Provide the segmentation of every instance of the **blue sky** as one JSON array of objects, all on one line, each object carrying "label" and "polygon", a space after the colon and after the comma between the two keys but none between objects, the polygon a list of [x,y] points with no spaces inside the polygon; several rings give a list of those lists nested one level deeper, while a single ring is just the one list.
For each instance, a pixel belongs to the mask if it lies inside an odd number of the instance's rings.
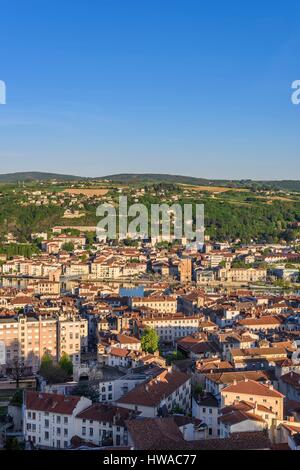
[{"label": "blue sky", "polygon": [[0,78],[7,84],[7,104],[0,107],[0,173],[18,171],[47,171],[90,176],[99,176],[122,172],[145,172],[181,174],[211,178],[300,179],[300,107],[291,104],[291,83],[300,77],[300,4],[295,1],[223,1],[206,2],[197,0],[55,0],[0,0]]}]

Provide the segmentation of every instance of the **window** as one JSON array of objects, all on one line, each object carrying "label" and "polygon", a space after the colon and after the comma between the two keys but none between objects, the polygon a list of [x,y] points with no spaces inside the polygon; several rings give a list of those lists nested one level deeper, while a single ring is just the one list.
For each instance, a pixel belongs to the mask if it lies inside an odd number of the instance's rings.
[{"label": "window", "polygon": [[89,428],[89,435],[92,436],[93,436],[93,428]]},{"label": "window", "polygon": [[49,432],[47,431],[45,431],[45,440],[48,440],[49,438]]},{"label": "window", "polygon": [[86,434],[86,427],[82,427],[82,435],[85,436]]},{"label": "window", "polygon": [[67,424],[68,422],[68,417],[64,417],[64,424]]}]

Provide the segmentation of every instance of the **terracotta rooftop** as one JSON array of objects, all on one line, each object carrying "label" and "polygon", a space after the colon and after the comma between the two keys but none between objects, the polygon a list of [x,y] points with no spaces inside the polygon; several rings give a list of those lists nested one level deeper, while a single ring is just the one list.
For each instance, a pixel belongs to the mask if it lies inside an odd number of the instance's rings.
[{"label": "terracotta rooftop", "polygon": [[265,423],[264,419],[259,416],[254,414],[254,413],[249,412],[240,410],[234,410],[229,413],[227,413],[219,418],[219,421],[224,424],[225,424],[233,425],[247,420],[257,421],[263,423]]},{"label": "terracotta rooftop", "polygon": [[111,348],[110,352],[110,356],[111,355],[119,357],[127,357],[130,353],[130,351],[126,349],[118,348],[114,347],[116,348]]},{"label": "terracotta rooftop", "polygon": [[139,344],[140,342],[140,340],[134,337],[128,335],[118,334],[117,337],[117,341],[121,344]]},{"label": "terracotta rooftop", "polygon": [[146,383],[139,384],[139,385],[130,391],[118,400],[118,403],[123,404],[130,404],[146,406],[157,406],[165,396],[169,396],[182,385],[189,380],[189,376],[187,374],[174,370],[171,372],[164,370],[160,375]]},{"label": "terracotta rooftop", "polygon": [[246,379],[257,381],[264,382],[268,381],[272,379],[273,374],[268,371],[260,370],[262,371],[248,371],[243,371],[221,372],[213,372],[215,373],[206,374],[206,378],[216,383],[228,385],[226,384],[232,384],[235,380],[240,381]]},{"label": "terracotta rooftop", "polygon": [[224,394],[227,392],[244,394],[251,395],[255,395],[282,398],[285,396],[273,388],[268,387],[268,386],[252,380],[245,380],[241,381],[232,384],[224,388],[221,393]]},{"label": "terracotta rooftop", "polygon": [[77,418],[90,420],[107,423],[114,423],[119,426],[124,426],[126,420],[128,420],[132,416],[137,414],[130,410],[123,408],[117,407],[109,404],[95,403],[83,411],[76,415]]},{"label": "terracotta rooftop", "polygon": [[128,431],[133,441],[135,449],[140,450],[169,450],[167,449],[177,450],[186,447],[186,443],[183,438],[183,436],[176,423],[173,417],[169,417],[167,418],[149,418],[133,420],[126,423]]},{"label": "terracotta rooftop", "polygon": [[66,396],[61,394],[47,393],[38,392],[32,391],[26,391],[25,400],[26,408],[30,410],[48,412],[68,415],[72,415],[73,412],[81,398],[82,397],[76,396]]}]

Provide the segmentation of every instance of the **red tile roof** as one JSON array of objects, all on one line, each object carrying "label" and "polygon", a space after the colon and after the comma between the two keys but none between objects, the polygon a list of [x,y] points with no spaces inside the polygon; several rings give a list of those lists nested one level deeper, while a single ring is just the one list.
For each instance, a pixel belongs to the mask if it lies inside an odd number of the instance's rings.
[{"label": "red tile roof", "polygon": [[248,420],[257,421],[263,423],[265,423],[264,419],[257,415],[253,413],[240,410],[234,410],[224,415],[219,418],[219,421],[224,424],[234,425],[235,424]]},{"label": "red tile roof", "polygon": [[272,397],[277,398],[282,398],[285,396],[276,390],[258,382],[251,380],[239,381],[241,382],[234,383],[224,388],[221,393],[224,394],[227,392],[237,393],[251,395],[255,395]]},{"label": "red tile roof", "polygon": [[82,398],[78,396],[66,396],[61,394],[47,393],[38,392],[32,391],[26,391],[25,400],[26,409],[30,410],[47,412],[71,415],[76,407],[78,403]]},{"label": "red tile roof", "polygon": [[171,372],[164,370],[160,375],[146,383],[142,383],[129,392],[118,400],[118,403],[125,404],[130,404],[146,406],[157,406],[165,396],[168,396],[189,380],[189,376],[186,374],[179,371],[172,370]]},{"label": "red tile roof", "polygon": [[111,355],[119,357],[127,357],[130,353],[130,351],[126,349],[118,348],[111,348],[110,353]]},{"label": "red tile roof", "polygon": [[117,337],[117,341],[121,344],[139,344],[141,341],[138,339],[134,337],[126,335],[120,334],[118,334]]},{"label": "red tile roof", "polygon": [[186,445],[181,432],[175,422],[174,417],[170,417],[166,418],[149,418],[133,420],[126,423],[128,431],[134,443],[135,450],[150,450],[170,449],[177,450],[185,447]]},{"label": "red tile roof", "polygon": [[109,404],[105,404],[95,403],[81,412],[76,416],[77,418],[90,420],[107,423],[113,423],[119,426],[124,426],[124,421],[129,419],[133,415],[132,411],[125,408],[117,407]]}]

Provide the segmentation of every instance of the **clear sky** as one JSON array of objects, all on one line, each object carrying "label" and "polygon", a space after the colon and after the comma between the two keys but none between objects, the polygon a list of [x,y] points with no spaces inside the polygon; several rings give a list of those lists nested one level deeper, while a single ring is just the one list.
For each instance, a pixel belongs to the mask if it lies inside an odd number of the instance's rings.
[{"label": "clear sky", "polygon": [[87,176],[100,176],[122,172],[144,172],[180,174],[211,178],[300,179],[300,107],[291,104],[291,83],[300,77],[300,5],[298,1],[185,0],[15,0],[0,0],[0,78],[7,84],[7,105],[0,105],[0,173],[18,171],[47,171]]}]

